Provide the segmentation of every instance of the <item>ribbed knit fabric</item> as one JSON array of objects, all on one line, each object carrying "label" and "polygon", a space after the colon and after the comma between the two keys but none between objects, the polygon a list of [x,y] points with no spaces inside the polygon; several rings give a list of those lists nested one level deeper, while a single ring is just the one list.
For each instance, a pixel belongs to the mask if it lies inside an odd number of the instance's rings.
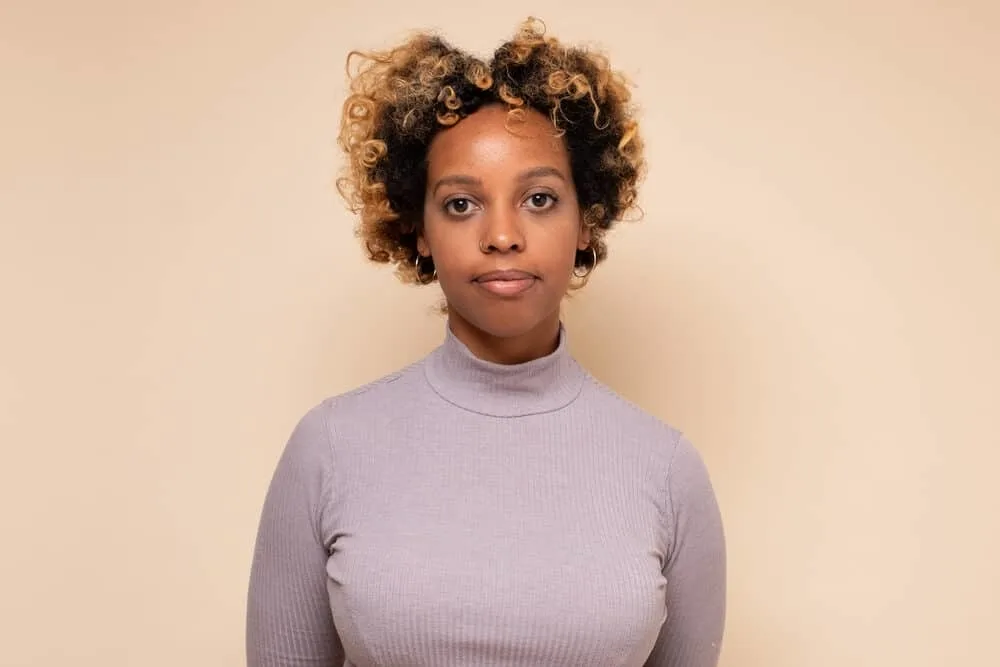
[{"label": "ribbed knit fabric", "polygon": [[720,515],[707,472],[693,446],[676,431],[614,394],[586,373],[569,354],[564,328],[556,352],[525,364],[503,365],[478,360],[449,330],[442,345],[419,363],[357,390],[324,401],[303,416],[284,449],[264,503],[250,579],[247,632],[249,667],[360,666],[709,667],[717,664],[725,613],[725,549]]}]

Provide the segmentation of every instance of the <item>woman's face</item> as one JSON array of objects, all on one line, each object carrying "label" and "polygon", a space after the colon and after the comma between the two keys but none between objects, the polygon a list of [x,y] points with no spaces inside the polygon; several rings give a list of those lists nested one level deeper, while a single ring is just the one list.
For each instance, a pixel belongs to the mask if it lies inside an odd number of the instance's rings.
[{"label": "woman's face", "polygon": [[566,147],[549,120],[534,110],[512,119],[503,106],[487,106],[438,134],[429,147],[423,230],[417,247],[422,255],[432,257],[452,317],[494,338],[513,338],[558,325],[560,305],[571,280],[576,251],[587,249],[590,237],[583,226]]}]

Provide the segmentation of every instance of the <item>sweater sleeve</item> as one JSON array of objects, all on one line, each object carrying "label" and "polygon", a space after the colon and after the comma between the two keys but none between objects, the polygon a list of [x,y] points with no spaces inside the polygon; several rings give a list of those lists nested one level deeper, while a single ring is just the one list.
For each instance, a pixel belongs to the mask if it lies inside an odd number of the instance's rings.
[{"label": "sweater sleeve", "polygon": [[247,605],[246,646],[248,667],[275,667],[338,666],[344,664],[343,650],[335,629],[326,588],[325,566],[328,556],[321,534],[321,509],[328,482],[332,457],[323,406],[316,406],[300,420],[286,444],[273,475],[263,504],[251,567]]},{"label": "sweater sleeve", "polygon": [[645,667],[717,667],[725,623],[726,599],[726,561],[725,542],[720,512],[707,470],[698,452],[686,438],[681,438],[676,447],[668,473],[670,509],[667,518],[666,534],[671,537],[665,569],[667,617],[653,649]]}]

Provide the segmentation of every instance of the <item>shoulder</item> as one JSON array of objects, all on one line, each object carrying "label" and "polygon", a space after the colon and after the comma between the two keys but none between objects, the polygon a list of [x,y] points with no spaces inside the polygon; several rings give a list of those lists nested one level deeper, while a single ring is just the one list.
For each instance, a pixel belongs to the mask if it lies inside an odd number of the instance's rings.
[{"label": "shoulder", "polygon": [[682,495],[695,486],[704,486],[709,477],[701,453],[683,431],[622,396],[610,387],[590,375],[584,389],[585,408],[600,420],[608,422],[625,437],[625,441],[636,447],[641,447],[657,477],[669,486],[671,495]]},{"label": "shoulder", "polygon": [[370,421],[379,419],[399,410],[400,402],[419,393],[419,383],[423,377],[422,360],[371,381],[340,393],[327,396],[307,409],[300,417],[294,428],[292,440],[302,439],[329,444],[333,440],[338,429],[358,420]]},{"label": "shoulder", "polygon": [[330,425],[342,424],[346,420],[375,419],[398,411],[402,403],[420,393],[424,381],[423,366],[426,360],[420,360],[393,372],[341,393],[329,396],[323,400],[309,412],[321,413]]},{"label": "shoulder", "polygon": [[683,434],[679,429],[630,400],[625,398],[613,389],[596,378],[588,374],[581,396],[584,408],[601,422],[606,422],[629,440],[647,445],[650,449],[650,453],[667,465],[684,438]]},{"label": "shoulder", "polygon": [[401,395],[414,394],[405,385],[413,385],[413,376],[419,362],[347,391],[326,397],[306,409],[295,421],[279,459],[278,468],[296,485],[300,484],[326,486],[341,448],[334,445],[344,440],[343,435],[357,428],[369,428],[389,414]]}]

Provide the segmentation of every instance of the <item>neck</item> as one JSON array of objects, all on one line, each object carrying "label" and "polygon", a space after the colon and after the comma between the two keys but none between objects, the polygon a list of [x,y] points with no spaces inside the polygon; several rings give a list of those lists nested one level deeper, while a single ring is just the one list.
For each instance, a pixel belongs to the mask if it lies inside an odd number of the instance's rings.
[{"label": "neck", "polygon": [[558,410],[572,403],[581,391],[586,374],[569,354],[565,331],[558,322],[554,349],[547,355],[533,357],[521,363],[505,363],[487,360],[476,354],[460,339],[449,324],[443,344],[430,354],[424,365],[425,375],[430,385],[441,398],[466,410],[495,417],[520,417]]},{"label": "neck", "polygon": [[560,341],[560,325],[559,312],[548,318],[532,329],[517,336],[503,337],[490,334],[479,329],[464,319],[454,314],[449,316],[448,325],[453,335],[475,356],[484,361],[510,365],[524,363],[550,355],[556,350]]}]

